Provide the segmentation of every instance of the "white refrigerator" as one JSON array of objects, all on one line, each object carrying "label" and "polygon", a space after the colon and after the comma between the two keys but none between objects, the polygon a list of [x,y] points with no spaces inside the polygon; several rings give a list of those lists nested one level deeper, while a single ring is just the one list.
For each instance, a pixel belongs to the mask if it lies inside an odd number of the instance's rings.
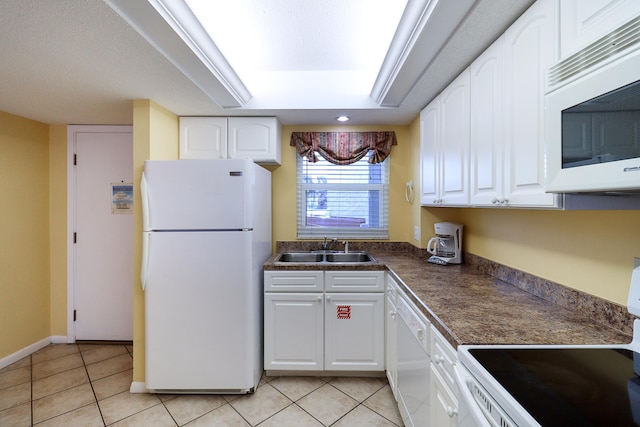
[{"label": "white refrigerator", "polygon": [[200,160],[146,161],[141,184],[143,219],[143,250],[141,280],[145,298],[145,384],[148,391],[162,393],[249,393],[254,392],[262,374],[263,264],[271,254],[271,172],[248,160]]}]

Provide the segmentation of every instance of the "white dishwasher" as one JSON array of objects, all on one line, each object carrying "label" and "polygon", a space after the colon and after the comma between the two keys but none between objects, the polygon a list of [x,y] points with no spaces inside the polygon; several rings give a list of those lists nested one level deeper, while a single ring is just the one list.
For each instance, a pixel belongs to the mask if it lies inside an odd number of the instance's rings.
[{"label": "white dishwasher", "polygon": [[430,361],[429,340],[430,323],[422,313],[410,302],[400,296],[397,309],[399,318],[397,336],[397,391],[399,407],[405,426],[430,426]]}]

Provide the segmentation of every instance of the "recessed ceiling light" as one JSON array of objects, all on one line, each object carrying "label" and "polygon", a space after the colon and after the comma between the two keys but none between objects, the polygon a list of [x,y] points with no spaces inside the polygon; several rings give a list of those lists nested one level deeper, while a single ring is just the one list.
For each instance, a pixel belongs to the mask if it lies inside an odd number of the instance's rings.
[{"label": "recessed ceiling light", "polygon": [[336,120],[340,122],[345,122],[350,120],[351,119],[347,116],[343,115],[336,117]]}]

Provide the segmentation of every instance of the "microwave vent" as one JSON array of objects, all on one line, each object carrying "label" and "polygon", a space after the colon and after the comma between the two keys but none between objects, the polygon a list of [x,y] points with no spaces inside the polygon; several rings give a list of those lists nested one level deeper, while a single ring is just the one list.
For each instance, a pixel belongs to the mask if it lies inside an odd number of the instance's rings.
[{"label": "microwave vent", "polygon": [[571,80],[575,76],[583,71],[599,64],[603,64],[609,59],[617,56],[622,52],[628,53],[640,47],[640,15],[567,58],[561,61],[549,69],[548,81],[549,87],[555,89]]}]

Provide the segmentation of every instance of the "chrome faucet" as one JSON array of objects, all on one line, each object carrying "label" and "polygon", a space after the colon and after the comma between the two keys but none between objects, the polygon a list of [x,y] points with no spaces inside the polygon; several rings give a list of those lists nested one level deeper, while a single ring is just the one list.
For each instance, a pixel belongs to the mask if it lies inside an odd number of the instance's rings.
[{"label": "chrome faucet", "polygon": [[338,240],[337,237],[330,240],[327,239],[329,238],[325,236],[323,240],[322,249],[322,250],[326,251],[327,250]]},{"label": "chrome faucet", "polygon": [[349,242],[345,240],[345,241],[341,242],[344,244],[344,252],[347,253],[349,252]]}]

